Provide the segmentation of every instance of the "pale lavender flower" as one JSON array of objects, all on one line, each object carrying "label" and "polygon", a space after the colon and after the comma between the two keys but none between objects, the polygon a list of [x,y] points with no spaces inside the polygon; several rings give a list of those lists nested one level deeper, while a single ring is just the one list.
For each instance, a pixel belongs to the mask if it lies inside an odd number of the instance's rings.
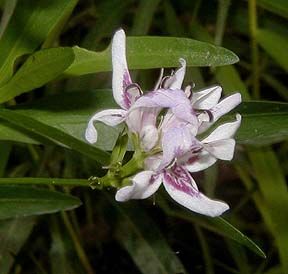
[{"label": "pale lavender flower", "polygon": [[[201,141],[199,141],[195,138],[189,139],[189,130],[182,128],[174,128],[168,132],[170,133],[164,136],[168,140],[162,142],[168,147],[163,149],[163,154],[154,155],[146,159],[146,170],[139,173],[132,178],[132,185],[121,188],[116,194],[116,201],[126,201],[132,199],[144,199],[154,194],[158,189],[162,182],[169,195],[177,202],[192,211],[212,217],[218,216],[230,208],[226,203],[219,201],[210,199],[199,191],[195,182],[189,172],[194,172],[203,170],[215,163],[217,159],[228,160],[232,160],[235,147],[235,141],[233,137],[240,125],[241,121],[241,116],[237,113],[236,121],[223,124],[216,128],[211,134]],[[163,167],[163,162],[167,163],[173,158],[173,162],[169,165]],[[190,145],[185,147],[186,143]],[[164,158],[168,157],[169,161]]]},{"label": "pale lavender flower", "polygon": [[[158,133],[155,126],[157,115],[155,112],[148,112],[140,108],[132,113],[128,111],[135,102],[141,95],[142,92],[138,84],[132,82],[129,72],[126,59],[126,37],[124,31],[121,29],[115,33],[112,42],[112,66],[113,70],[112,85],[113,95],[114,99],[121,109],[109,109],[98,112],[89,120],[87,128],[86,127],[85,137],[88,142],[93,143],[97,142],[98,134],[93,122],[101,122],[110,126],[115,126],[125,121],[131,131],[139,133],[145,150],[150,149],[151,145],[150,140],[158,140]],[[149,142],[145,141],[148,137]]]},{"label": "pale lavender flower", "polygon": [[[126,201],[132,199],[144,199],[154,194],[158,189],[162,183],[170,196],[178,203],[192,211],[212,217],[218,216],[230,208],[228,205],[222,201],[212,200],[199,191],[197,185],[192,177],[189,173],[203,170],[215,163],[217,159],[226,160],[232,160],[235,148],[235,141],[233,137],[240,125],[241,121],[241,116],[237,113],[236,121],[223,124],[218,127],[202,140],[198,140],[196,135],[206,130],[222,116],[231,110],[241,102],[241,97],[239,93],[234,94],[219,102],[222,90],[220,86],[216,86],[197,92],[191,94],[191,88],[187,87],[181,95],[177,93],[172,97],[165,95],[167,90],[163,90],[163,99],[159,94],[155,95],[153,91],[147,95],[143,95],[133,106],[130,111],[132,111],[140,106],[148,108],[163,107],[162,100],[172,102],[158,129],[159,131],[162,153],[146,158],[146,162],[145,170],[138,173],[132,179],[132,185],[124,187],[118,190],[115,197],[117,201]],[[182,67],[174,74],[174,78],[178,79],[174,87],[180,90],[183,80],[185,72],[185,61],[180,60]],[[178,106],[179,111],[178,113],[172,101],[177,100],[180,96],[191,97],[190,106],[186,104],[184,99],[178,100],[184,105]],[[173,87],[169,86],[168,93],[174,91]]]},{"label": "pale lavender flower", "polygon": [[[109,109],[96,113],[89,121],[85,135],[86,139],[91,143],[97,142],[97,132],[93,123],[97,121],[113,126],[126,122],[129,131],[139,135],[141,149],[145,151],[141,157],[146,157],[142,172],[130,171],[132,184],[121,188],[116,192],[116,201],[126,201],[130,199],[144,199],[154,194],[162,183],[170,196],[181,205],[195,212],[210,216],[219,216],[229,208],[226,203],[208,198],[198,190],[197,186],[190,173],[202,170],[214,164],[217,159],[226,160],[231,160],[234,154],[235,144],[233,137],[241,123],[241,116],[236,114],[236,121],[220,125],[205,138],[201,140],[196,136],[205,131],[220,118],[231,110],[241,102],[241,97],[239,93],[234,94],[219,102],[222,91],[221,87],[217,86],[209,88],[196,92],[191,92],[191,85],[182,90],[182,85],[185,74],[186,66],[185,60],[180,58],[180,68],[169,76],[163,77],[163,68],[159,79],[153,91],[143,94],[138,84],[132,82],[128,69],[126,58],[125,34],[122,29],[115,33],[112,43],[112,58],[113,76],[112,85],[114,99],[122,109]],[[157,117],[162,109],[168,110],[157,127]]]},{"label": "pale lavender flower", "polygon": [[126,38],[124,30],[121,29],[115,33],[112,42],[112,66],[113,70],[112,87],[114,100],[122,109],[109,109],[98,112],[89,120],[85,135],[86,140],[91,143],[97,142],[97,131],[93,122],[101,122],[110,126],[115,126],[123,122],[127,124],[129,131],[138,133],[141,140],[142,147],[146,152],[154,147],[158,140],[158,131],[156,127],[156,122],[157,116],[161,108],[170,108],[175,115],[189,123],[198,123],[195,114],[189,100],[180,88],[184,77],[183,68],[185,71],[185,66],[183,66],[184,59],[180,60],[182,67],[173,75],[168,78],[164,88],[159,88],[159,84],[156,85],[155,90],[143,95],[139,85],[132,82],[129,72],[126,59]]}]

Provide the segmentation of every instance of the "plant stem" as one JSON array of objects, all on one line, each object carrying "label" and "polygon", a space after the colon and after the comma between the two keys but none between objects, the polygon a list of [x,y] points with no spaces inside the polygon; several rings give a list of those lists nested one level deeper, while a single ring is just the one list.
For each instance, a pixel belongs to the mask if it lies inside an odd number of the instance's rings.
[{"label": "plant stem", "polygon": [[201,247],[204,261],[205,262],[206,274],[214,274],[213,262],[212,261],[211,256],[207,242],[205,236],[202,231],[199,225],[195,225],[195,230],[198,237],[199,242]]},{"label": "plant stem", "polygon": [[[25,177],[23,178],[0,178],[0,185],[3,184],[16,184],[31,185],[29,184],[38,185],[49,185],[58,186],[56,185],[63,186],[84,186],[89,187],[91,183],[88,179],[73,179],[53,178],[41,178]],[[103,187],[100,185],[95,187],[100,189]]]},{"label": "plant stem", "polygon": [[61,215],[64,223],[72,239],[75,246],[76,251],[79,258],[87,274],[94,274],[93,268],[92,267],[81,244],[77,235],[69,219],[67,214],[65,212],[61,212]]},{"label": "plant stem", "polygon": [[217,19],[216,23],[216,27],[215,40],[214,39],[215,45],[220,46],[222,43],[223,36],[225,28],[228,11],[229,10],[230,0],[219,0],[218,3]]},{"label": "plant stem", "polygon": [[248,0],[249,21],[250,34],[251,44],[251,52],[252,64],[253,72],[252,70],[253,80],[253,95],[254,99],[259,99],[260,95],[260,87],[259,74],[260,76],[259,69],[259,54],[256,37],[257,33],[257,11],[256,0]]}]

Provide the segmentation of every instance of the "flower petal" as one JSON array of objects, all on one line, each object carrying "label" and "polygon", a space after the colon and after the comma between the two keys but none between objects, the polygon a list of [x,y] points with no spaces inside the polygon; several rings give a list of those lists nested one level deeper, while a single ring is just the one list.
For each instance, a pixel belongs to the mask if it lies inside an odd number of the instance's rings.
[{"label": "flower petal", "polygon": [[153,129],[155,132],[156,128],[156,122],[158,114],[160,110],[159,108],[149,108],[148,110],[144,108],[138,108],[134,110],[129,112],[126,119],[126,122],[130,131],[137,133],[139,133],[142,137],[147,133],[148,129],[150,129],[155,128]]},{"label": "flower petal", "polygon": [[226,203],[210,199],[200,192],[197,187],[195,182],[189,173],[182,167],[177,166],[169,171],[167,171],[163,176],[163,183],[166,190],[171,197],[178,203],[192,211],[205,215],[213,217],[219,216],[224,212],[230,208]]},{"label": "flower petal", "polygon": [[214,107],[211,109],[210,110],[213,116],[214,121],[216,121],[221,117],[232,110],[233,109],[241,103],[241,95],[240,93],[236,93],[224,99]]},{"label": "flower petal", "polygon": [[235,140],[233,139],[227,139],[223,140],[220,140],[212,142],[208,144],[205,144],[203,145],[205,149],[215,157],[218,159],[230,161],[233,157],[235,148]]},{"label": "flower petal", "polygon": [[132,185],[123,187],[118,190],[115,197],[116,201],[122,202],[127,201],[131,199],[144,199],[149,197],[155,193],[157,191],[161,184],[162,180],[162,176],[160,175],[155,175],[153,171],[145,171],[138,173],[132,180]]},{"label": "flower petal", "polygon": [[208,110],[212,108],[217,104],[220,99],[222,91],[222,88],[219,86],[214,86],[209,88],[193,93],[192,96],[192,102],[193,106],[195,109],[204,110]]},{"label": "flower petal", "polygon": [[210,108],[210,113],[211,113],[213,117],[213,121],[209,122],[205,122],[205,120],[199,127],[198,134],[199,132],[199,134],[203,132],[207,129],[220,118],[224,115],[229,112],[241,103],[241,95],[240,93],[236,93],[224,99],[214,107],[211,110]]},{"label": "flower petal", "polygon": [[145,169],[147,170],[151,170],[155,171],[158,170],[159,167],[161,163],[163,155],[159,153],[160,154],[156,154],[152,156],[146,158],[144,163],[145,165]]},{"label": "flower petal", "polygon": [[161,163],[159,167],[159,170],[164,168],[168,165],[176,158],[180,157],[189,151],[194,149],[198,149],[202,147],[198,140],[195,137],[191,132],[188,127],[183,127],[179,128],[172,128],[163,134],[162,141],[163,158]]},{"label": "flower petal", "polygon": [[94,126],[94,122],[97,121],[102,122],[107,125],[112,126],[118,125],[119,124],[125,120],[126,115],[127,111],[120,109],[108,109],[97,113],[89,120],[85,133],[85,139],[90,143],[95,143],[97,140],[98,135],[97,132],[96,128]]},{"label": "flower petal", "polygon": [[124,30],[120,29],[114,34],[112,42],[112,63],[113,71],[112,84],[113,94],[114,98],[118,105],[125,109],[129,109],[129,102],[130,98],[128,93],[126,92],[126,88],[132,83],[127,64],[126,57],[126,36]]},{"label": "flower petal", "polygon": [[181,88],[184,78],[186,70],[186,61],[182,58],[179,59],[179,60],[181,67],[176,71],[174,75],[172,75],[170,79],[171,79],[171,83],[168,88],[171,89],[181,89]]},{"label": "flower petal", "polygon": [[[172,128],[185,127],[191,126],[189,123],[183,120],[178,118],[172,111],[173,110],[169,109],[164,116],[159,126],[159,129],[163,134]],[[195,136],[197,132],[197,127],[193,128],[192,126],[191,131]]]},{"label": "flower petal", "polygon": [[212,142],[218,140],[229,139],[233,137],[238,129],[241,123],[241,116],[242,115],[238,114],[236,116],[236,121],[223,124],[217,127],[209,136],[202,140],[203,143],[207,143]]},{"label": "flower petal", "polygon": [[169,89],[158,89],[158,90],[150,92],[140,97],[133,105],[130,109],[130,111],[134,111],[136,109],[141,107],[152,108],[171,108],[171,111],[179,118],[183,120],[196,126],[198,126],[198,120],[194,111],[191,104],[190,100],[187,98],[185,93],[181,90],[177,89],[173,90]]},{"label": "flower petal", "polygon": [[178,163],[182,163],[189,172],[198,172],[203,170],[206,169],[214,164],[217,160],[214,156],[209,153],[208,151],[202,150],[202,151],[196,154],[193,154],[191,153],[185,156],[186,159],[179,159]]}]

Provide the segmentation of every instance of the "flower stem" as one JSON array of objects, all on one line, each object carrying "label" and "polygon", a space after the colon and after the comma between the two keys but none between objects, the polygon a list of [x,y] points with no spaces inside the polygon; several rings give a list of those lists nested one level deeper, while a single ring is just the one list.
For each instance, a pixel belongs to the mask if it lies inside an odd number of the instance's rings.
[{"label": "flower stem", "polygon": [[65,212],[61,212],[61,215],[64,223],[72,239],[75,246],[76,251],[79,258],[87,274],[94,274],[93,268],[92,267],[81,244],[77,235],[69,219],[67,214]]},{"label": "flower stem", "polygon": [[222,41],[226,23],[227,16],[230,4],[230,0],[218,0],[218,4],[217,19],[216,24],[215,41],[214,39],[215,45],[217,45],[218,46],[222,44]]},{"label": "flower stem", "polygon": [[249,20],[250,33],[251,43],[251,50],[252,66],[253,70],[252,74],[253,78],[253,95],[254,99],[259,99],[260,95],[260,83],[259,78],[260,74],[259,67],[259,54],[256,37],[257,33],[257,11],[256,0],[248,0]]},{"label": "flower stem", "polygon": [[[88,179],[73,179],[53,178],[41,178],[26,177],[22,178],[0,178],[0,185],[3,184],[17,184],[30,185],[30,184],[37,185],[49,185],[58,186],[56,185],[65,186],[74,186],[72,187],[79,186],[84,186],[89,187],[91,183]],[[103,186],[99,185],[97,188],[103,188],[101,187]]]}]

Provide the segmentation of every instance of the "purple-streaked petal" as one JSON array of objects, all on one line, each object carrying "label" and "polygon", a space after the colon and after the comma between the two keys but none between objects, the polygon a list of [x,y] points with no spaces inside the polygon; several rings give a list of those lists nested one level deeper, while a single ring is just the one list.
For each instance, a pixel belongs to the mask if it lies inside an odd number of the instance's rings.
[{"label": "purple-streaked petal", "polygon": [[162,141],[163,158],[161,163],[159,167],[159,170],[164,168],[168,165],[172,163],[174,159],[180,157],[189,151],[201,148],[201,144],[199,142],[191,132],[189,128],[190,127],[183,127],[179,128],[172,128],[163,134]]},{"label": "purple-streaked petal", "polygon": [[165,172],[163,176],[163,183],[166,190],[171,197],[178,203],[192,211],[205,215],[213,217],[219,216],[224,212],[229,209],[229,206],[223,202],[210,199],[200,192],[197,187],[195,182],[189,173],[182,167],[176,166],[170,170]]},{"label": "purple-streaked petal", "polygon": [[133,109],[141,107],[146,107],[150,108],[159,107],[171,108],[174,107],[179,104],[190,104],[190,102],[183,91],[179,89],[175,90],[167,89],[161,89],[163,88],[156,90],[148,93],[140,97],[135,103],[132,107],[131,109]]},{"label": "purple-streaked petal", "polygon": [[240,93],[236,93],[224,99],[214,107],[211,109],[210,110],[211,116],[212,114],[213,120],[210,122],[202,122],[202,123],[199,127],[198,134],[199,132],[199,134],[203,132],[207,129],[220,118],[224,115],[229,112],[241,103],[241,95]]},{"label": "purple-streaked petal", "polygon": [[170,108],[173,113],[179,118],[193,125],[198,126],[198,120],[195,113],[193,109],[190,101],[182,90],[174,89],[176,90],[166,89],[158,89],[158,90],[150,92],[140,97],[133,105],[129,111],[134,111],[135,109],[143,107],[148,108]]},{"label": "purple-streaked petal", "polygon": [[180,159],[179,160],[178,162],[183,164],[188,171],[191,172],[198,172],[206,169],[214,164],[217,160],[214,156],[209,153],[208,151],[202,150],[202,151],[196,154],[194,153],[189,153]]},{"label": "purple-streaked petal", "polygon": [[126,115],[127,111],[120,109],[108,109],[97,113],[89,120],[85,133],[85,139],[90,143],[95,143],[97,140],[98,135],[97,132],[96,128],[94,126],[94,122],[98,121],[110,126],[115,126],[119,124],[125,120]]},{"label": "purple-streaked petal", "polygon": [[181,89],[181,88],[184,78],[186,70],[186,62],[182,57],[181,59],[180,57],[179,62],[181,66],[175,73],[175,74],[172,75],[170,79],[171,79],[171,83],[168,88],[171,89]]},{"label": "purple-streaked petal", "polygon": [[113,71],[112,84],[113,94],[114,98],[118,105],[127,110],[130,106],[131,102],[130,94],[125,91],[127,87],[132,84],[131,78],[129,72],[126,59],[126,36],[124,30],[120,29],[114,34],[112,42],[112,65]]},{"label": "purple-streaked petal", "polygon": [[224,140],[220,140],[212,142],[208,144],[203,144],[204,148],[215,157],[218,159],[230,161],[233,157],[235,148],[235,140],[233,139],[226,139]]},{"label": "purple-streaked petal", "polygon": [[162,176],[160,175],[155,175],[153,171],[143,171],[139,173],[132,179],[132,185],[123,187],[118,190],[115,197],[116,201],[123,202],[127,201],[131,199],[144,199],[149,197],[155,193],[157,191],[161,184],[162,180]]},{"label": "purple-streaked petal", "polygon": [[[171,109],[169,109],[164,116],[159,126],[159,130],[161,130],[162,134],[163,134],[172,128],[184,127],[189,125],[189,123],[180,119],[173,113]],[[197,127],[193,130],[191,129],[194,134],[196,135],[197,131]]]},{"label": "purple-streaked petal", "polygon": [[192,104],[195,109],[204,110],[208,110],[212,108],[217,104],[220,99],[222,91],[222,88],[219,86],[214,86],[209,88],[193,93],[192,96]]},{"label": "purple-streaked petal", "polygon": [[241,122],[241,116],[242,115],[238,114],[236,116],[236,121],[223,124],[219,126],[213,131],[209,134],[210,135],[201,141],[204,143],[208,143],[219,140],[228,139],[232,138],[233,137],[240,126]]}]

